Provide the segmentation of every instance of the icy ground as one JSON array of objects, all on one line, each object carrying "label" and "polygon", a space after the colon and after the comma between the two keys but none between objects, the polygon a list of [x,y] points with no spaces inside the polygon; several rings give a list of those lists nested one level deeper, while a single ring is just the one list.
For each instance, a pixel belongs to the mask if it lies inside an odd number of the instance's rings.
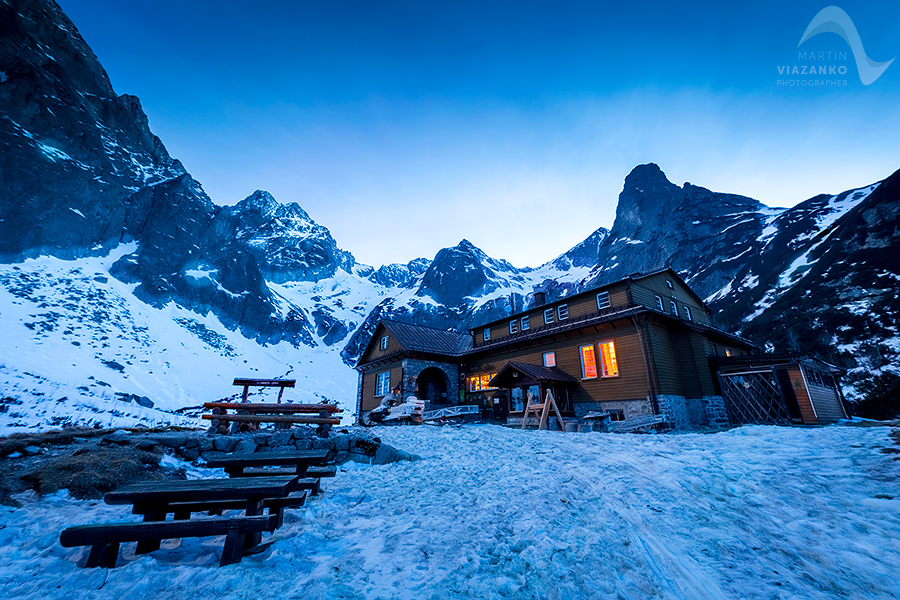
[{"label": "icy ground", "polygon": [[70,524],[134,519],[127,507],[69,499],[63,494],[40,499],[20,494],[23,509],[0,507],[0,597],[23,599],[79,598],[240,599],[261,598],[346,599],[505,598],[744,599],[895,598],[900,596],[900,461],[888,427],[781,428],[749,426],[714,434],[657,435],[573,434],[521,431],[490,426],[440,428],[422,427],[379,429],[382,440],[423,456],[423,460],[382,466],[348,465],[325,484],[325,495],[288,514],[270,549],[226,568],[216,568],[222,539],[171,541],[151,555],[134,556],[133,544],[124,544],[117,569],[80,569],[86,550],[61,548],[57,535]]}]

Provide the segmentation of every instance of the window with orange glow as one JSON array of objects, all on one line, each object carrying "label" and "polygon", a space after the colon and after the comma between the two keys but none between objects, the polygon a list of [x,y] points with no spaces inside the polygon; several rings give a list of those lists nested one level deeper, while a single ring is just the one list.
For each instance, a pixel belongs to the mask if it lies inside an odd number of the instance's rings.
[{"label": "window with orange glow", "polygon": [[592,379],[597,377],[597,370],[595,353],[593,345],[589,345],[580,347],[580,353],[583,379]]},{"label": "window with orange glow", "polygon": [[610,341],[599,344],[601,361],[602,377],[617,377],[619,373],[614,342],[613,341]]},{"label": "window with orange glow", "polygon": [[474,392],[491,389],[497,389],[495,388],[491,388],[489,384],[490,380],[497,374],[494,373],[468,377],[468,388],[470,392]]}]

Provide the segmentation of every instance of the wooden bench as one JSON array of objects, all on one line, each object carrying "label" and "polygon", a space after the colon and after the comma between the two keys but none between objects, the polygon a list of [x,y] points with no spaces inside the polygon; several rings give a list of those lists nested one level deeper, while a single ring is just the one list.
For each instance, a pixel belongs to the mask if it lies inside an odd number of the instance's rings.
[{"label": "wooden bench", "polygon": [[243,555],[246,535],[273,531],[279,526],[279,517],[275,515],[228,517],[219,517],[189,520],[139,522],[79,526],[67,528],[60,536],[60,542],[63,547],[92,546],[85,567],[114,567],[117,558],[120,542],[158,542],[164,539],[226,535],[220,566],[241,562]]},{"label": "wooden bench", "polygon": [[212,412],[201,417],[212,422],[208,433],[220,433],[227,434],[231,423],[241,424],[248,430],[252,430],[262,423],[270,423],[286,425],[300,424],[317,425],[324,427],[340,424],[340,418],[333,415],[344,411],[335,404],[295,404],[208,402],[202,406]]},{"label": "wooden bench", "polygon": [[[246,502],[241,500],[213,500],[211,501],[179,502],[173,502],[167,505],[165,513],[172,513],[175,520],[189,520],[192,512],[208,512],[210,516],[222,514],[226,510],[246,510]],[[268,510],[268,514],[276,517],[277,521],[276,527],[280,527],[283,523],[283,513],[286,508],[298,508],[304,506],[308,493],[305,489],[293,492],[287,496],[276,498],[268,498],[263,500],[263,507]]]}]

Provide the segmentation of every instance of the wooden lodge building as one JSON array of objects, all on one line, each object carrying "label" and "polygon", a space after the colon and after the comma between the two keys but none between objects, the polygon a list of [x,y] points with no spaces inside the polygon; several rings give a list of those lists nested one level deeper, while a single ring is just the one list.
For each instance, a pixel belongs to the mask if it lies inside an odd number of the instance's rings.
[{"label": "wooden lodge building", "polygon": [[[785,376],[774,375],[775,369],[752,343],[713,327],[711,311],[672,269],[635,276],[545,304],[544,294],[536,291],[532,308],[461,333],[388,320],[381,321],[356,367],[360,375],[356,415],[376,408],[385,394],[399,387],[403,398],[413,395],[428,402],[428,410],[461,404],[478,405],[487,420],[521,423],[529,398],[539,403],[550,389],[566,421],[580,419],[590,412],[608,411],[615,422],[658,416],[676,429],[726,425],[730,422],[826,422],[846,417],[846,412],[836,416],[834,399],[827,400],[828,409],[817,412],[802,408],[815,403],[810,392],[786,393],[794,372],[785,366],[799,357],[780,359]],[[718,368],[735,372],[770,372],[753,378],[754,393],[766,389],[757,410],[743,380],[723,378]],[[834,381],[840,370],[817,362],[814,366]],[[754,359],[750,369],[727,361]],[[747,415],[765,414],[766,420],[748,420]],[[738,411],[729,401],[732,397],[741,401]]]}]

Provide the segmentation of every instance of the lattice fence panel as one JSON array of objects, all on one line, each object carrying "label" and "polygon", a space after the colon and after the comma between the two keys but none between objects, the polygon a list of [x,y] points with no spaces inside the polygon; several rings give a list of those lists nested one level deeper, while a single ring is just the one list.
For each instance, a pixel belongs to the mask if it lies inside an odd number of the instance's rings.
[{"label": "lattice fence panel", "polygon": [[729,420],[734,424],[754,423],[759,424],[792,424],[777,378],[772,370],[763,372],[748,372],[737,374],[718,374]]}]

